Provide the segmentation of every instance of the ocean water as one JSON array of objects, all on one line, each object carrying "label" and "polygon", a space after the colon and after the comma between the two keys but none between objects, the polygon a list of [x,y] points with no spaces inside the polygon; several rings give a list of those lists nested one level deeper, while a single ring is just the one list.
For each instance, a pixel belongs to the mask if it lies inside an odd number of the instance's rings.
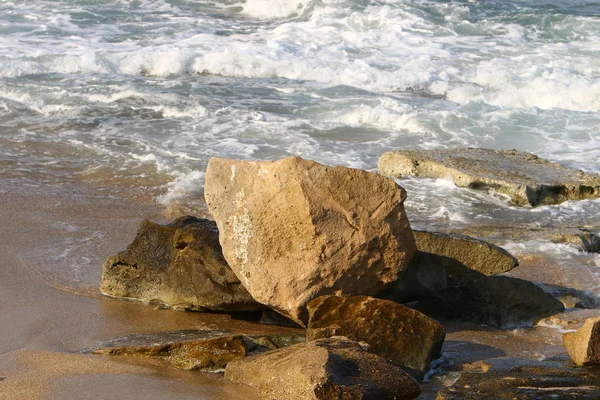
[{"label": "ocean water", "polygon": [[[77,181],[96,186],[109,196],[137,198],[200,213],[205,211],[202,191],[205,166],[212,156],[268,161],[295,155],[333,165],[342,165],[375,171],[378,156],[387,150],[480,147],[528,151],[570,167],[600,173],[600,2],[596,0],[479,0],[464,1],[402,0],[378,1],[350,0],[214,0],[105,0],[0,0],[0,191],[18,191],[25,187],[47,190]],[[496,224],[516,224],[534,227],[600,225],[600,200],[573,202],[533,209],[512,208],[503,198],[472,190],[458,188],[443,180],[410,179],[399,182],[408,190],[407,208],[413,226],[440,228]],[[590,254],[585,262],[596,268],[600,261]]]}]

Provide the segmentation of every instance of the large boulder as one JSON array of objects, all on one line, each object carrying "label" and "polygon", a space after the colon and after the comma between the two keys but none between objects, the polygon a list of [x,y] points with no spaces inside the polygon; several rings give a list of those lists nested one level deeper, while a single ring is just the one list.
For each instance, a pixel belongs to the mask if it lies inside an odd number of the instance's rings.
[{"label": "large boulder", "polygon": [[542,318],[565,311],[562,303],[533,283],[522,279],[503,276],[489,276],[472,281],[464,286],[448,288],[438,292],[428,298],[421,300],[416,304],[416,308],[426,314],[435,318],[455,319],[483,324],[492,327],[509,327],[536,322]]},{"label": "large boulder", "polygon": [[263,308],[250,295],[229,267],[223,257],[218,239],[218,232],[215,222],[189,216],[182,217],[167,225],[160,225],[145,219],[141,224],[136,237],[126,250],[108,259],[104,264],[100,290],[103,294],[114,297],[133,299],[149,302],[158,302],[176,309],[227,311],[257,310]]},{"label": "large boulder", "polygon": [[391,301],[377,299],[365,296],[340,297],[336,296],[323,296],[310,302],[308,308],[310,316],[307,332],[307,339],[312,340],[334,336],[345,336],[352,340],[369,343],[369,350],[390,362],[403,368],[418,379],[422,378],[429,369],[431,361],[440,357],[445,334],[445,330],[443,326],[420,312]]},{"label": "large boulder", "polygon": [[258,390],[265,399],[308,400],[316,399],[323,400],[388,400],[413,399],[420,395],[420,388],[416,381],[399,368],[366,351],[365,346],[341,337],[334,337],[296,345],[233,361],[228,364],[225,371],[225,378],[231,381],[251,386]]},{"label": "large boulder", "polygon": [[231,361],[246,356],[246,344],[243,336],[239,334],[233,334],[223,331],[189,330],[176,331],[141,334],[134,334],[104,342],[94,347],[82,350],[81,352],[105,355],[123,355],[147,357],[161,359],[175,367],[190,370],[198,370],[209,372],[223,369]]},{"label": "large boulder", "polygon": [[569,354],[572,360],[576,365],[580,366],[592,364],[600,364],[600,317],[587,319],[581,328],[574,332],[568,332],[563,335],[563,343]]},{"label": "large boulder", "polygon": [[396,280],[416,251],[414,239],[403,206],[406,195],[404,190],[391,180],[374,173],[342,167],[330,167],[296,157],[290,157],[274,162],[253,162],[216,158],[209,160],[205,181],[205,197],[210,211],[217,223],[224,255],[230,266],[255,299],[302,325],[306,324],[308,318],[305,306],[310,300],[325,294],[353,295],[362,294],[376,294]]},{"label": "large boulder", "polygon": [[556,204],[569,200],[576,200],[600,197],[600,175],[589,173],[559,165],[540,158],[532,154],[510,150],[493,150],[477,148],[468,148],[464,149],[432,150],[402,150],[383,153],[378,162],[379,171],[382,175],[397,177],[419,176],[431,178],[450,178],[458,187],[487,188],[508,196],[514,204],[524,206],[534,206],[546,204]]}]

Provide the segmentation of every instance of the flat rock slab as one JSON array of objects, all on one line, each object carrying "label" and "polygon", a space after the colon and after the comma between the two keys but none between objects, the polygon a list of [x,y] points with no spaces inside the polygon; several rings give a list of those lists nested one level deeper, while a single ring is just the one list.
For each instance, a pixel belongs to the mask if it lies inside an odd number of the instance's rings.
[{"label": "flat rock slab", "polygon": [[252,386],[260,392],[265,400],[277,399],[294,400],[390,400],[413,399],[419,396],[420,390],[418,383],[403,370],[368,352],[363,345],[343,337],[333,337],[296,345],[237,360],[229,363],[225,371],[225,378],[231,381]]},{"label": "flat rock slab", "polygon": [[[450,387],[441,390],[435,400],[516,400],[539,399],[561,399],[594,400],[600,398],[600,375],[598,370],[584,369],[572,369],[561,366],[554,362],[528,362],[524,360],[507,360],[507,362],[489,364],[485,373],[463,373],[457,381]],[[509,364],[513,367],[506,368]],[[493,364],[505,364],[501,366]]]},{"label": "flat rock slab", "polygon": [[415,176],[452,179],[458,187],[486,188],[508,196],[514,204],[522,206],[535,206],[549,204],[557,204],[569,200],[579,200],[600,197],[600,175],[589,173],[565,167],[540,158],[532,154],[511,150],[493,150],[476,148],[466,149],[434,150],[403,150],[384,153],[380,158],[378,164],[379,171],[382,175],[400,178]]},{"label": "flat rock slab", "polygon": [[392,301],[377,299],[365,296],[340,297],[336,296],[324,296],[314,300],[308,304],[310,317],[307,329],[307,339],[312,340],[334,336],[345,336],[354,341],[367,343],[371,352],[394,364],[402,367],[418,379],[422,379],[432,360],[439,358],[446,331],[442,325],[423,314],[417,311]]},{"label": "flat rock slab", "polygon": [[297,157],[289,157],[276,161],[247,161],[213,158],[208,163],[205,181],[205,196],[207,205],[219,228],[219,238],[225,258],[242,283],[255,299],[304,326],[307,321],[306,303],[317,297],[329,294],[354,295],[373,295],[392,285],[409,262],[416,250],[414,239],[403,205],[406,195],[405,191],[392,180],[375,173],[343,167],[331,167]]},{"label": "flat rock slab", "polygon": [[222,254],[217,227],[214,221],[187,216],[178,219],[167,225],[160,225],[146,219],[141,223],[135,238],[127,249],[108,259],[104,264],[100,289],[103,294],[114,297],[139,300],[146,302],[157,302],[179,310],[214,311],[237,311],[258,310],[264,307],[253,299],[227,264]]},{"label": "flat rock slab", "polygon": [[94,347],[82,350],[81,352],[105,355],[126,355],[141,356],[161,359],[178,368],[190,370],[212,371],[221,370],[231,361],[246,356],[246,348],[243,335],[230,333],[225,331],[211,330],[184,330],[176,331],[142,334],[134,334],[104,342]]}]

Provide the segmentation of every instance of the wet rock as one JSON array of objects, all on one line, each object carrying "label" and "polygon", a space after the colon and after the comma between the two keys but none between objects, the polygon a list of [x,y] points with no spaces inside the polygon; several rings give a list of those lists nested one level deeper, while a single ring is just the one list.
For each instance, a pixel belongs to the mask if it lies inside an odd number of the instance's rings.
[{"label": "wet rock", "polygon": [[262,313],[260,320],[260,324],[271,325],[284,326],[288,327],[301,328],[298,324],[292,320],[270,309],[264,309]]},{"label": "wet rock", "polygon": [[307,400],[313,399],[332,400],[356,400],[414,399],[420,394],[420,388],[416,381],[399,368],[366,351],[365,346],[341,337],[334,337],[296,345],[230,362],[225,371],[225,378],[235,382],[245,384],[253,387],[262,393],[264,399]]},{"label": "wet rock", "polygon": [[431,178],[450,178],[458,187],[486,188],[508,196],[514,204],[524,206],[534,206],[546,204],[556,204],[569,200],[578,200],[600,197],[600,179],[599,175],[568,168],[548,161],[529,153],[525,153],[514,150],[494,150],[475,148],[435,150],[408,150],[388,152],[381,156],[378,163],[379,171],[383,175],[396,177],[419,176]]},{"label": "wet rock", "polygon": [[583,291],[562,286],[539,283],[538,284],[545,292],[562,302],[565,308],[580,308],[584,309],[596,307],[596,298],[593,296]]},{"label": "wet rock", "polygon": [[222,255],[216,225],[213,221],[187,216],[178,219],[167,225],[160,225],[145,219],[141,224],[136,237],[126,250],[108,259],[104,264],[100,290],[103,294],[115,297],[162,303],[176,309],[228,311],[256,310],[262,308],[250,295],[229,267]]},{"label": "wet rock", "polygon": [[497,243],[509,241],[520,243],[535,240],[546,240],[552,243],[570,245],[576,247],[579,251],[592,253],[596,253],[600,252],[600,232],[597,228],[587,227],[571,227],[567,226],[553,227],[533,227],[526,225],[517,225],[511,222],[510,225],[502,225],[498,224],[490,225],[479,225],[460,229],[452,232],[467,235],[476,236]]},{"label": "wet rock", "polygon": [[564,311],[564,307],[562,303],[531,282],[515,278],[503,276],[490,276],[476,280],[464,286],[445,289],[426,299],[421,300],[416,304],[415,308],[430,316],[437,318],[453,319],[478,323],[494,327],[509,327],[536,322],[544,317]]},{"label": "wet rock", "polygon": [[563,334],[563,343],[569,354],[572,360],[575,364],[580,366],[594,364],[600,364],[600,317],[587,319],[582,327],[575,332],[571,332]]},{"label": "wet rock", "polygon": [[451,287],[464,286],[487,275],[500,274],[511,270],[518,265],[518,260],[505,250],[488,242],[464,235],[413,230],[418,249],[417,253],[402,275],[390,290],[378,294],[379,297],[402,303],[414,301],[430,296],[439,291]]},{"label": "wet rock", "polygon": [[229,362],[246,356],[246,349],[243,336],[238,334],[234,335],[224,331],[188,330],[164,332],[145,334],[134,334],[104,342],[95,347],[82,350],[82,352],[105,355],[128,355],[148,357],[161,359],[178,368],[189,370],[213,371],[223,369]]},{"label": "wet rock", "polygon": [[274,162],[253,162],[215,158],[211,159],[206,172],[205,197],[210,211],[218,224],[224,255],[231,267],[254,298],[302,325],[307,322],[306,303],[320,295],[331,294],[351,295],[360,294],[375,294],[393,283],[415,253],[415,242],[403,206],[406,192],[391,180],[374,173],[342,167],[330,167],[296,157],[290,157]]},{"label": "wet rock", "polygon": [[[399,279],[394,284],[392,288],[377,294],[378,298],[394,301],[400,303],[405,303],[418,300],[432,295],[438,291],[442,290],[448,287],[448,273],[457,262],[450,258],[424,252],[418,251]],[[471,271],[467,267],[463,267],[463,270]],[[477,274],[478,279],[481,275]],[[455,274],[450,278],[454,278]]]},{"label": "wet rock", "polygon": [[600,376],[597,371],[566,368],[555,362],[541,362],[521,360],[507,360],[503,362],[489,363],[485,373],[463,373],[455,383],[450,387],[442,389],[437,396],[436,400],[493,400],[560,399],[570,399],[585,400],[598,399],[600,395]]},{"label": "wet rock", "polygon": [[518,266],[518,260],[507,251],[495,245],[488,242],[464,235],[456,234],[447,234],[436,232],[432,232],[413,230],[413,232],[417,245],[419,251],[449,258],[456,261],[469,268],[488,276],[507,272]]},{"label": "wet rock", "polygon": [[312,340],[334,336],[345,336],[352,340],[369,343],[369,351],[394,364],[402,367],[418,379],[422,379],[432,360],[439,358],[445,335],[445,328],[437,322],[417,311],[391,301],[377,299],[365,296],[340,297],[334,296],[323,296],[312,301],[307,306],[310,317],[307,329],[307,339]]},{"label": "wet rock", "polygon": [[244,337],[247,353],[252,354],[262,353],[266,351],[278,349],[300,343],[306,343],[306,334],[286,335],[249,335]]}]

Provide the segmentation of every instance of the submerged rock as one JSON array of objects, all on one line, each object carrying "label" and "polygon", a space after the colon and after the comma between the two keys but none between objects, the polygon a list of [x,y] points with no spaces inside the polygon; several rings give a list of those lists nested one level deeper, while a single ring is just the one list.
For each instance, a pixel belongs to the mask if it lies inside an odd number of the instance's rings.
[{"label": "submerged rock", "polygon": [[362,345],[342,337],[333,337],[296,345],[230,362],[225,371],[225,379],[252,386],[262,394],[264,399],[308,400],[312,399],[327,400],[388,400],[413,399],[420,395],[420,388],[416,381],[399,368],[366,351]]},{"label": "submerged rock", "polygon": [[509,327],[536,322],[542,318],[564,311],[564,307],[562,303],[531,282],[520,279],[503,276],[490,276],[473,281],[464,286],[445,289],[426,299],[420,300],[415,307],[424,313],[435,318],[453,319],[478,323],[494,327]]},{"label": "submerged rock", "polygon": [[546,204],[556,204],[569,200],[578,200],[600,197],[600,179],[599,175],[568,168],[548,161],[529,153],[519,152],[515,150],[494,150],[475,148],[435,150],[405,150],[383,153],[378,162],[379,171],[382,175],[400,178],[410,176],[419,176],[431,178],[450,178],[458,187],[486,188],[508,196],[514,204],[524,206],[534,206]]},{"label": "submerged rock", "polygon": [[587,319],[582,327],[575,332],[568,332],[563,335],[563,343],[574,363],[579,366],[594,364],[600,364],[600,317]]},{"label": "submerged rock", "polygon": [[439,358],[445,335],[444,327],[422,313],[391,301],[377,299],[364,296],[341,297],[333,296],[323,296],[312,301],[307,306],[310,317],[307,329],[307,339],[312,340],[334,336],[345,336],[352,340],[369,343],[369,351],[394,364],[402,367],[418,379],[422,379],[432,360]]},{"label": "submerged rock", "polygon": [[416,252],[415,243],[403,205],[406,195],[404,190],[391,180],[374,173],[342,167],[330,167],[296,157],[290,157],[274,162],[253,162],[215,158],[211,159],[206,172],[205,195],[208,206],[218,225],[224,255],[231,267],[254,298],[302,325],[307,322],[306,304],[316,297],[327,294],[354,295],[361,294],[374,295],[394,282]]},{"label": "submerged rock", "polygon": [[214,371],[223,369],[230,361],[244,357],[247,354],[243,336],[239,334],[234,335],[225,331],[187,330],[178,331],[164,332],[145,334],[134,334],[104,342],[95,347],[82,350],[82,352],[105,355],[128,355],[141,356],[161,359],[178,368],[190,370]]},{"label": "submerged rock", "polygon": [[258,310],[263,307],[253,299],[227,264],[222,255],[216,224],[212,221],[189,216],[182,217],[167,225],[160,225],[145,219],[141,224],[136,237],[126,250],[108,259],[104,264],[100,290],[103,294],[115,297],[135,299],[147,302],[159,302],[176,309],[230,311]]}]

